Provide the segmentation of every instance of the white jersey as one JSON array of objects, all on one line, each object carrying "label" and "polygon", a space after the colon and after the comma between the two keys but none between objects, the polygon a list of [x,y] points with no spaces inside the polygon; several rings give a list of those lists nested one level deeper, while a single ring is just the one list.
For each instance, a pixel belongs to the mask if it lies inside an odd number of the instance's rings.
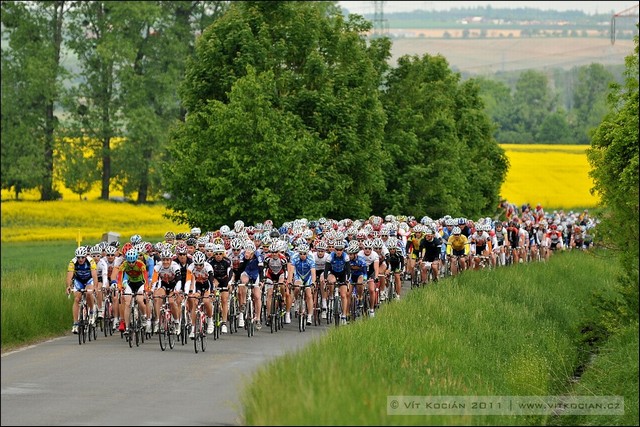
[{"label": "white jersey", "polygon": [[360,256],[365,259],[367,266],[371,266],[375,261],[379,261],[379,255],[373,250],[372,249],[369,255],[365,255],[365,253],[362,249],[358,254],[359,258]]},{"label": "white jersey", "polygon": [[324,271],[326,263],[329,259],[329,252],[327,251],[326,250],[322,257],[319,256],[317,252],[311,252],[312,258],[315,263],[316,269],[316,271]]}]

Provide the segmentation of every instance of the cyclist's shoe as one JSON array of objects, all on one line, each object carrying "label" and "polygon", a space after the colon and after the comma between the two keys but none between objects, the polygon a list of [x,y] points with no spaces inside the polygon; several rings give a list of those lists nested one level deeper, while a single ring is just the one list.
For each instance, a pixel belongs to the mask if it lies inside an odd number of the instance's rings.
[{"label": "cyclist's shoe", "polygon": [[174,333],[179,336],[181,333],[181,327],[180,322],[179,320],[173,322]]},{"label": "cyclist's shoe", "polygon": [[262,324],[258,321],[256,321],[255,324],[256,324],[256,328],[257,330],[261,330],[262,328]]},{"label": "cyclist's shoe", "polygon": [[395,294],[394,296],[395,300],[400,300],[400,296],[399,294]]},{"label": "cyclist's shoe", "polygon": [[154,333],[158,333],[159,329],[159,320],[156,320],[153,325],[153,331]]},{"label": "cyclist's shoe", "polygon": [[78,324],[76,323],[74,323],[72,327],[72,333],[74,334],[78,334]]},{"label": "cyclist's shoe", "polygon": [[226,322],[222,324],[221,329],[221,333],[226,334],[228,333]]},{"label": "cyclist's shoe", "polygon": [[322,300],[322,309],[324,312],[327,308],[327,300],[325,299],[326,300]]},{"label": "cyclist's shoe", "polygon": [[386,300],[387,298],[387,294],[386,290],[382,291],[381,291],[379,295],[379,298],[381,302]]},{"label": "cyclist's shoe", "polygon": [[97,313],[97,317],[98,319],[102,319],[103,317],[103,310],[101,309],[99,309]]},{"label": "cyclist's shoe", "polygon": [[307,314],[306,324],[308,325],[312,325],[313,321],[312,315],[310,313],[308,316]]},{"label": "cyclist's shoe", "polygon": [[125,328],[125,324],[123,320],[120,320],[120,323],[118,329],[120,332],[124,332],[126,330]]},{"label": "cyclist's shoe", "polygon": [[207,334],[212,334],[214,331],[214,323],[212,318],[208,318],[207,323]]},{"label": "cyclist's shoe", "polygon": [[195,339],[195,331],[192,329],[189,335],[189,338],[193,340]]},{"label": "cyclist's shoe", "polygon": [[243,312],[239,313],[238,327],[243,328],[244,328],[245,324],[244,318],[244,314],[242,313]]},{"label": "cyclist's shoe", "polygon": [[340,324],[343,325],[347,325],[347,320],[345,316],[343,315],[341,316],[340,317]]},{"label": "cyclist's shoe", "polygon": [[147,319],[146,322],[146,331],[147,333],[151,333],[152,329],[151,319]]},{"label": "cyclist's shoe", "polygon": [[321,315],[321,319],[326,319],[327,317],[327,313],[326,308],[324,309],[322,309]]},{"label": "cyclist's shoe", "polygon": [[91,311],[89,315],[89,323],[92,327],[93,326],[95,325],[96,317],[96,313],[92,311]]},{"label": "cyclist's shoe", "polygon": [[285,324],[290,324],[291,322],[291,317],[289,312],[287,311],[285,315]]},{"label": "cyclist's shoe", "polygon": [[372,309],[370,309],[369,312],[369,317],[375,317],[375,311]]}]

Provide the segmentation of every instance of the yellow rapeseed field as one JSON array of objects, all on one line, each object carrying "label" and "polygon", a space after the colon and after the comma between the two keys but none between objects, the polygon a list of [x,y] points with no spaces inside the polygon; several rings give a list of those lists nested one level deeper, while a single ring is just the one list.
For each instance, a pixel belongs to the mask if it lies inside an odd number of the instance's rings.
[{"label": "yellow rapeseed field", "polygon": [[[165,211],[163,206],[140,206],[127,203],[118,203],[99,201],[100,191],[98,184],[86,195],[87,200],[80,201],[78,197],[59,183],[64,200],[52,202],[38,202],[38,192],[30,191],[23,194],[21,201],[12,201],[14,194],[3,189],[1,207],[2,221],[1,242],[36,240],[77,240],[80,235],[83,243],[94,243],[100,240],[104,232],[113,231],[121,234],[121,239],[127,239],[133,234],[141,234],[143,238],[160,237],[168,230],[188,232],[189,226],[175,224],[162,216]],[[507,144],[503,145],[510,163],[510,168],[501,190],[502,197],[515,205],[540,203],[546,208],[585,208],[597,206],[598,199],[589,193],[594,184],[588,174],[590,169],[585,152],[588,146],[564,145],[523,145]],[[122,193],[112,192],[112,196],[122,197]]]},{"label": "yellow rapeseed field", "polygon": [[586,151],[589,147],[584,145],[537,145],[503,144],[502,146],[506,153],[510,163],[510,167],[505,181],[501,189],[502,197],[518,206],[525,203],[530,203],[534,206],[539,202],[543,207],[562,208],[586,208],[596,206],[600,200],[589,192],[594,185],[588,174],[591,168],[587,160]]}]

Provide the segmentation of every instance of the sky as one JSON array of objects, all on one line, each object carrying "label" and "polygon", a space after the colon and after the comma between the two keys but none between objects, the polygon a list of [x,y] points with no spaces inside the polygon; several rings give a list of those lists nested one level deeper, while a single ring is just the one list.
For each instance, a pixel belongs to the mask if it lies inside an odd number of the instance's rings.
[{"label": "sky", "polygon": [[[545,10],[556,10],[560,11],[573,10],[580,10],[590,15],[598,13],[618,13],[639,3],[636,1],[384,1],[383,13],[408,12],[416,10],[446,10],[454,8],[471,8],[480,6],[485,7],[490,4],[492,8],[531,8]],[[339,1],[340,6],[344,9],[348,9],[350,13],[365,14],[374,14],[374,1]]]}]

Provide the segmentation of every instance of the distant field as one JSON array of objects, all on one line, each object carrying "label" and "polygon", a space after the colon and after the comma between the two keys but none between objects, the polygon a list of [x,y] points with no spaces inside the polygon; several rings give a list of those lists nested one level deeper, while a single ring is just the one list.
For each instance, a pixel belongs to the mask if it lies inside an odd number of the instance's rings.
[{"label": "distant field", "polygon": [[590,147],[583,145],[535,145],[502,144],[510,163],[510,167],[506,179],[501,188],[502,197],[519,206],[525,203],[537,204],[541,203],[543,207],[566,208],[593,207],[597,205],[599,199],[589,193],[594,184],[588,174],[591,168],[588,162],[585,150]]},{"label": "distant field", "polygon": [[598,63],[605,65],[624,65],[624,58],[633,52],[633,40],[617,40],[612,47],[609,38],[498,38],[476,39],[451,39],[416,37],[414,38],[393,38],[391,63],[395,66],[398,58],[404,55],[416,55],[421,56],[427,53],[431,55],[442,54],[447,60],[452,69],[460,72],[483,75],[496,73],[529,69],[545,70],[551,68],[569,69],[573,67]]}]

